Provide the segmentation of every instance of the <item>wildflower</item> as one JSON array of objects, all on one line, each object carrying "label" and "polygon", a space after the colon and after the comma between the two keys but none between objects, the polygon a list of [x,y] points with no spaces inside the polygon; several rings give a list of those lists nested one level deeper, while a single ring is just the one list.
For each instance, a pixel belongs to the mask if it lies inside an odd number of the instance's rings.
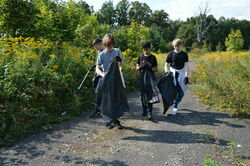
[{"label": "wildflower", "polygon": [[48,56],[52,59],[56,58],[57,56],[53,54],[51,54]]}]

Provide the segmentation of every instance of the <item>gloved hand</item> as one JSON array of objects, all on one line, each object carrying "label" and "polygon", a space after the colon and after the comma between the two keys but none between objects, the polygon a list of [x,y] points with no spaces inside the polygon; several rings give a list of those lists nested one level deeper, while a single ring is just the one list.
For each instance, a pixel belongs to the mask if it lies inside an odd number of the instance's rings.
[{"label": "gloved hand", "polygon": [[187,84],[189,83],[189,78],[187,77],[184,78],[184,83]]},{"label": "gloved hand", "polygon": [[118,56],[116,56],[116,61],[118,62],[122,62],[122,58]]},{"label": "gloved hand", "polygon": [[96,65],[93,65],[90,69],[90,71],[95,71]]}]

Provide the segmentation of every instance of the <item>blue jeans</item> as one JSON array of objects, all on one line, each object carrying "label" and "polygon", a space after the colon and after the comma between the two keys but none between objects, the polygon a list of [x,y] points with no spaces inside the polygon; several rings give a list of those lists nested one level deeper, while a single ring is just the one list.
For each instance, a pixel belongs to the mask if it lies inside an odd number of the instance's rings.
[{"label": "blue jeans", "polygon": [[184,93],[178,81],[178,78],[179,74],[176,74],[176,78],[175,76],[176,81],[176,85],[177,95],[173,105],[171,105],[175,108],[178,108],[178,106],[184,96]]}]

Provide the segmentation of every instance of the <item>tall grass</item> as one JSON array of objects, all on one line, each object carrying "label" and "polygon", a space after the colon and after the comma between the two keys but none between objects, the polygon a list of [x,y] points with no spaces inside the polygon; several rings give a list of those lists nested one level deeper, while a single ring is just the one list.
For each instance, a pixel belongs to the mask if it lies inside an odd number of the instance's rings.
[{"label": "tall grass", "polygon": [[238,53],[230,52],[218,52],[216,53],[207,53],[202,56],[198,61],[197,59],[196,69],[193,75],[193,79],[195,82],[195,88],[193,88],[197,95],[201,97],[203,101],[216,108],[217,110],[224,111],[236,117],[243,117],[250,118],[250,101],[249,97],[250,91],[250,52],[236,52]]}]

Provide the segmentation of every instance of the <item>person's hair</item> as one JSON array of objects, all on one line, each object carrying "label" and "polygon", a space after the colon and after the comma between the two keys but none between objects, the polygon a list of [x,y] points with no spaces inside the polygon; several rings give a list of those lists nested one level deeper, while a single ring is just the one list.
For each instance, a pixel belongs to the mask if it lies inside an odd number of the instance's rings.
[{"label": "person's hair", "polygon": [[96,38],[93,42],[93,44],[94,46],[98,44],[102,43],[102,39],[98,38]]},{"label": "person's hair", "polygon": [[104,46],[107,47],[115,46],[116,42],[115,44],[115,37],[111,34],[106,34],[103,38],[103,40],[102,41]]},{"label": "person's hair", "polygon": [[174,39],[172,43],[173,48],[174,47],[177,46],[177,47],[181,45],[182,45],[182,43],[181,39],[177,39],[179,38],[175,39]]},{"label": "person's hair", "polygon": [[151,43],[148,41],[144,42],[142,42],[141,45],[142,50],[143,49],[147,48],[151,48]]}]

